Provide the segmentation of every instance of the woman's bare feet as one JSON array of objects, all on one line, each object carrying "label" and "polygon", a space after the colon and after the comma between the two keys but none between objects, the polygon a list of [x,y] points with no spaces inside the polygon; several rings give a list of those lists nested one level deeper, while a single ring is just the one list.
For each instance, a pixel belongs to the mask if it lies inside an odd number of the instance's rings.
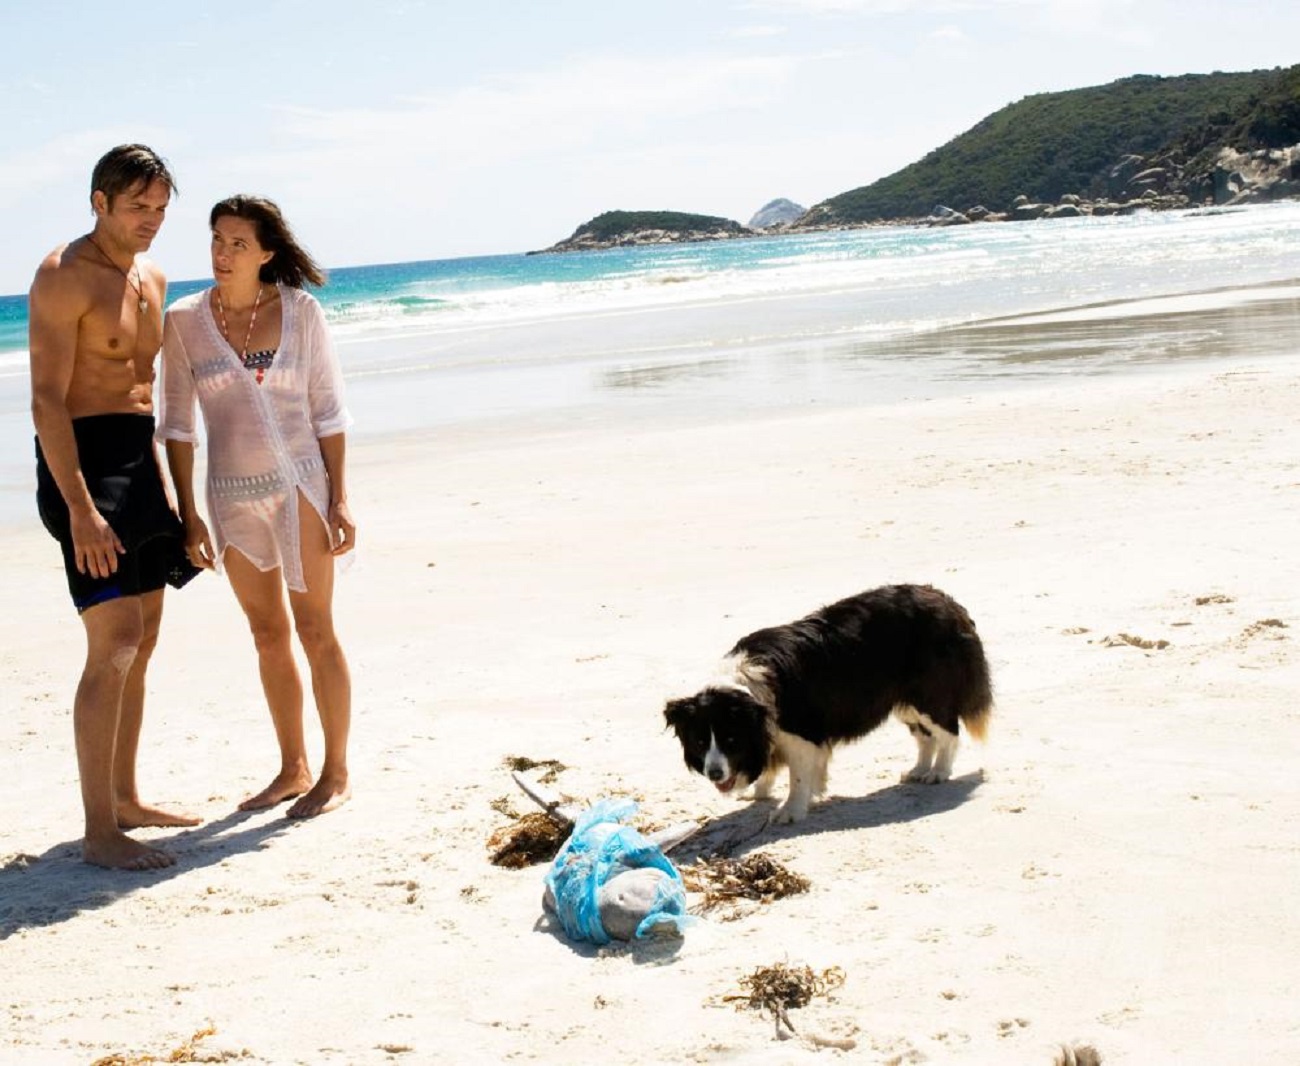
[{"label": "woman's bare feet", "polygon": [[321,777],[311,789],[289,808],[286,815],[291,818],[309,818],[335,809],[348,801],[352,797],[347,772],[337,773],[322,773]]},{"label": "woman's bare feet", "polygon": [[87,837],[83,842],[83,861],[102,867],[132,871],[142,871],[167,868],[175,864],[175,857],[166,852],[138,842],[119,831],[96,838]]},{"label": "woman's bare feet", "polygon": [[240,810],[255,810],[274,806],[288,799],[301,796],[312,787],[312,776],[305,766],[294,770],[282,770],[270,784],[260,792],[242,801],[239,805]]},{"label": "woman's bare feet", "polygon": [[116,821],[119,828],[125,830],[146,827],[191,827],[201,824],[202,819],[194,816],[174,813],[134,800],[126,800],[118,799],[115,803]]}]

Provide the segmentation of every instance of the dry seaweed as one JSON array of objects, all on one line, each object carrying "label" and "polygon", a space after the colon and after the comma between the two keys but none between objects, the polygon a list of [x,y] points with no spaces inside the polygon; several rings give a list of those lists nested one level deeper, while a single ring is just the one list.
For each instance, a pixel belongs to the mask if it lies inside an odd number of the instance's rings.
[{"label": "dry seaweed", "polygon": [[522,816],[509,797],[502,796],[491,801],[489,805],[493,811],[507,818],[515,820]]},{"label": "dry seaweed", "polygon": [[845,983],[845,973],[838,967],[830,967],[818,975],[809,966],[791,967],[779,963],[773,966],[757,968],[750,976],[741,978],[742,993],[723,997],[723,1001],[737,1003],[737,1009],[746,1008],[769,1012],[773,1018],[780,1037],[782,1024],[791,1033],[796,1032],[787,1014],[788,1009],[806,1006],[814,996],[827,996]]},{"label": "dry seaweed", "polygon": [[531,813],[524,815],[512,824],[498,828],[489,837],[488,846],[491,851],[490,861],[495,865],[511,869],[520,869],[553,859],[573,829],[571,824],[558,822],[544,813]]},{"label": "dry seaweed", "polygon": [[197,1046],[200,1042],[216,1033],[215,1027],[210,1026],[194,1033],[186,1042],[174,1049],[162,1059],[150,1054],[134,1055],[111,1054],[94,1061],[91,1066],[142,1066],[159,1063],[190,1063],[202,1061],[196,1057],[199,1053]]},{"label": "dry seaweed", "polygon": [[529,757],[512,755],[504,758],[504,764],[507,769],[518,772],[543,771],[537,776],[537,780],[544,784],[549,784],[555,781],[559,774],[568,768],[558,760],[550,759],[536,760]]},{"label": "dry seaweed", "polygon": [[756,852],[739,859],[712,857],[699,858],[693,865],[683,867],[681,871],[686,887],[691,891],[703,894],[705,900],[697,907],[701,911],[707,911],[724,903],[740,899],[755,900],[763,903],[808,891],[811,882],[805,877],[793,872],[764,852]]}]

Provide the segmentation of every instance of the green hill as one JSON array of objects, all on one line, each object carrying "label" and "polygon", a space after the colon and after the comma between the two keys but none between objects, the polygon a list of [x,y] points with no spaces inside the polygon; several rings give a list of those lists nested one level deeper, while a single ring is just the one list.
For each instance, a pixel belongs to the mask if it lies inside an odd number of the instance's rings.
[{"label": "green hill", "polygon": [[1170,155],[1187,159],[1186,175],[1188,179],[1206,185],[1220,148],[1227,147],[1240,151],[1280,148],[1300,143],[1300,64],[1274,73],[1263,89],[1236,112],[1218,115],[1211,120],[1190,129],[1173,145]]},{"label": "green hill", "polygon": [[1032,96],[999,110],[953,140],[892,175],[817,204],[796,225],[835,225],[927,216],[938,203],[964,210],[979,204],[1004,211],[1019,194],[1040,202],[1054,202],[1067,192],[1087,197],[1106,197],[1110,172],[1126,157],[1166,158],[1180,164],[1194,160],[1200,167],[1187,167],[1203,176],[1209,159],[1224,145],[1240,149],[1289,145],[1300,141],[1300,66],[1277,70],[1170,77],[1134,76],[1102,86]]},{"label": "green hill", "polygon": [[578,251],[632,244],[650,244],[715,239],[749,235],[753,232],[734,220],[707,215],[668,211],[628,211],[616,210],[603,213],[580,225],[570,237],[545,250],[549,252]]},{"label": "green hill", "polygon": [[615,210],[602,213],[580,226],[568,240],[574,240],[586,235],[603,241],[651,230],[661,230],[667,232],[740,233],[745,229],[738,222],[720,217],[669,211],[629,211]]}]

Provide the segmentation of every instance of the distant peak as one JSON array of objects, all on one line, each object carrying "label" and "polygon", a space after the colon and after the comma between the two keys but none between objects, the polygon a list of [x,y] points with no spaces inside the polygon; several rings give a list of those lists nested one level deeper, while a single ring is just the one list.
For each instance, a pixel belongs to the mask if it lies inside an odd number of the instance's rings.
[{"label": "distant peak", "polygon": [[757,211],[747,224],[750,229],[765,229],[788,224],[800,217],[806,212],[806,208],[787,198],[778,198],[770,201]]}]

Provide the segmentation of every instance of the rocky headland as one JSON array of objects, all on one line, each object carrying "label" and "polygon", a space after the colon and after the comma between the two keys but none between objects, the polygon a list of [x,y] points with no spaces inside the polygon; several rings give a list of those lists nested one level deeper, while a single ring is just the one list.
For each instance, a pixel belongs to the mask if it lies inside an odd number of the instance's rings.
[{"label": "rocky headland", "polygon": [[870,184],[831,197],[804,211],[790,199],[772,200],[753,215],[747,226],[730,219],[676,212],[614,211],[598,216],[546,251],[560,252],[625,246],[728,239],[764,234],[906,224],[944,226],[1123,214],[1206,206],[1231,206],[1300,197],[1300,64],[1289,68],[1166,78],[1138,75],[1100,86],[1031,96],[1003,108],[916,162]]}]

